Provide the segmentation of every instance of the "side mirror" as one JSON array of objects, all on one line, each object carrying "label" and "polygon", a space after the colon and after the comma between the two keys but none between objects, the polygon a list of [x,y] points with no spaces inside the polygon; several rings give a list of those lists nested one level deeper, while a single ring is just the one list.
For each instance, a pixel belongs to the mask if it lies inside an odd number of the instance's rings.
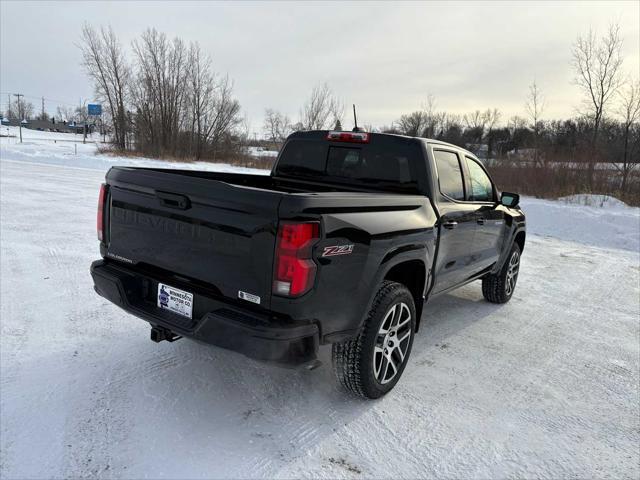
[{"label": "side mirror", "polygon": [[518,206],[520,200],[520,196],[518,194],[514,193],[506,192],[502,192],[500,202],[503,205],[510,208],[514,208]]}]

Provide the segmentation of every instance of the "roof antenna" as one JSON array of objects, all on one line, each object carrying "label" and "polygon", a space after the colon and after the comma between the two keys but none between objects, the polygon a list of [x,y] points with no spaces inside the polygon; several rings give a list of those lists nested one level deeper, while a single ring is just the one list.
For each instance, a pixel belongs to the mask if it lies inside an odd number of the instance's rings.
[{"label": "roof antenna", "polygon": [[361,132],[364,130],[360,128],[359,128],[357,124],[357,123],[356,107],[354,103],[353,106],[354,124],[353,132]]}]

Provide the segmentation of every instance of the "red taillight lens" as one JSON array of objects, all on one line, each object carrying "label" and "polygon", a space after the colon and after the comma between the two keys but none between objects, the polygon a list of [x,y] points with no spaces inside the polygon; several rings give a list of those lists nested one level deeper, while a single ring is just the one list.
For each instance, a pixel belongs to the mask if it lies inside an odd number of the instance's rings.
[{"label": "red taillight lens", "polygon": [[316,265],[312,259],[312,246],[319,238],[319,224],[315,222],[308,222],[304,223],[281,223],[278,232],[275,256],[273,293],[286,296],[299,296],[310,290],[313,285],[316,271]]},{"label": "red taillight lens", "polygon": [[344,142],[351,143],[369,143],[370,138],[369,133],[361,132],[352,132],[330,131],[327,135],[326,139],[330,141]]},{"label": "red taillight lens", "polygon": [[99,240],[103,242],[104,236],[104,207],[106,192],[106,184],[101,184],[99,195],[98,207],[97,214],[97,235]]}]

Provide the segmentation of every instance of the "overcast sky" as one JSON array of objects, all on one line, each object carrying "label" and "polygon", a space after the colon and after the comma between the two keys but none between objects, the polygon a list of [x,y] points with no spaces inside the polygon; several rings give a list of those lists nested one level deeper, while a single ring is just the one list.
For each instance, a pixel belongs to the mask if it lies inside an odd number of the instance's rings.
[{"label": "overcast sky", "polygon": [[[47,107],[53,112],[57,103],[77,104],[80,98],[91,100],[94,92],[81,67],[77,43],[83,21],[98,25],[111,25],[126,46],[147,27],[154,27],[168,35],[199,42],[212,57],[216,71],[229,73],[235,83],[235,92],[254,131],[261,131],[264,108],[273,107],[297,119],[300,108],[312,86],[326,81],[347,105],[357,103],[360,123],[389,124],[401,114],[420,108],[430,93],[436,97],[437,108],[458,113],[491,107],[500,108],[505,120],[516,114],[523,115],[528,86],[535,77],[546,98],[545,118],[561,118],[573,115],[581,99],[579,90],[572,83],[571,46],[577,35],[591,28],[603,33],[610,22],[619,22],[624,43],[624,71],[638,79],[640,68],[640,1],[553,3],[549,2],[515,3],[500,2],[424,3],[290,3],[121,2],[0,2],[0,102],[4,110],[8,93],[25,93],[39,111],[41,95],[47,98]],[[350,114],[344,126],[352,124]]]}]

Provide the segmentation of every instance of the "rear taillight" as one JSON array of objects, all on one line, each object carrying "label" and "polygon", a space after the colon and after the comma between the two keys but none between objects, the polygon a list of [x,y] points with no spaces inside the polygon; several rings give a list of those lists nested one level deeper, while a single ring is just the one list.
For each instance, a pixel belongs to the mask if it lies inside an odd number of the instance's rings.
[{"label": "rear taillight", "polygon": [[103,242],[104,236],[104,207],[106,192],[106,184],[101,184],[100,188],[98,205],[97,216],[97,235],[99,240]]},{"label": "rear taillight", "polygon": [[327,135],[326,139],[330,141],[342,142],[353,143],[369,143],[370,138],[369,133],[361,132],[350,132],[334,131],[330,131]]},{"label": "rear taillight", "polygon": [[315,222],[296,223],[282,222],[279,227],[276,245],[274,272],[273,294],[294,297],[302,295],[311,289],[315,280],[316,265],[312,259],[312,246],[319,238],[319,223]]}]

